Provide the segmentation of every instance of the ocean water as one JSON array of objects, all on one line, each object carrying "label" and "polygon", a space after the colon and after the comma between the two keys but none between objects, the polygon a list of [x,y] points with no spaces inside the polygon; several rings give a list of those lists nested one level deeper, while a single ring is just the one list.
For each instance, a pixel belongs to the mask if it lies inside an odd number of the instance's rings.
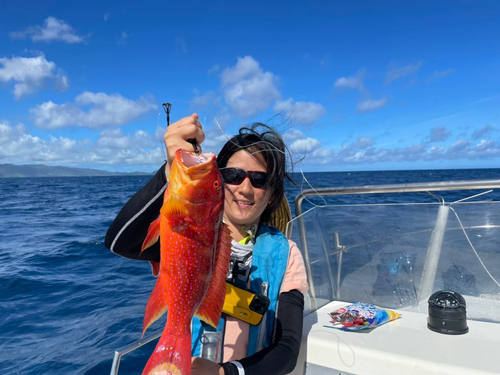
[{"label": "ocean water", "polygon": [[[151,275],[148,263],[125,259],[110,252],[104,245],[104,237],[108,227],[124,203],[152,177],[148,176],[114,177],[36,178],[30,179],[0,179],[0,374],[109,374],[114,352],[141,338],[143,313],[155,280]],[[289,187],[286,194],[292,204],[297,193],[310,185],[315,187],[474,179],[491,179],[500,177],[500,169],[458,170],[308,173],[304,176],[296,174],[295,179],[302,187]],[[120,367],[120,375],[140,373],[155,346],[153,342],[123,357]],[[371,195],[356,199],[374,202],[383,198]],[[349,197],[333,197],[333,203],[346,202]],[[163,323],[159,321],[151,328],[151,332],[161,328]]]}]

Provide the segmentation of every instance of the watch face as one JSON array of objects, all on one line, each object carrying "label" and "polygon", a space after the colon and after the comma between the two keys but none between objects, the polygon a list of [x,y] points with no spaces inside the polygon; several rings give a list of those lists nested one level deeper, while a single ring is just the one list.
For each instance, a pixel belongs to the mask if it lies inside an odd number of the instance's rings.
[{"label": "watch face", "polygon": [[262,315],[265,313],[270,303],[270,299],[263,295],[256,294],[249,306],[250,310],[251,310]]}]

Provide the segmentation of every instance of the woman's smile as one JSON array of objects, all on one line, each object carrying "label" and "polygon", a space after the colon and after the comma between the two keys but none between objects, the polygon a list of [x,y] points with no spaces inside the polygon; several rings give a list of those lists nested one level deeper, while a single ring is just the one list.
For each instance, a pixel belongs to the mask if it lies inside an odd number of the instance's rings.
[{"label": "woman's smile", "polygon": [[249,207],[253,205],[255,203],[248,201],[236,201],[237,204],[243,207]]}]

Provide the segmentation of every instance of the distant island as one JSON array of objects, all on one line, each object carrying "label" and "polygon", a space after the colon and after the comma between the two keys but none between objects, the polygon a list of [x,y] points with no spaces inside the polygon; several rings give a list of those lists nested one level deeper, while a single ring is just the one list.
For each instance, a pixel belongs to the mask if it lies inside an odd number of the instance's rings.
[{"label": "distant island", "polygon": [[117,172],[110,172],[96,169],[84,168],[77,168],[57,166],[48,166],[41,164],[22,165],[6,164],[0,164],[0,178],[19,178],[42,177],[85,177],[108,176],[119,176],[142,175],[149,175],[154,173],[140,172],[125,173]]}]

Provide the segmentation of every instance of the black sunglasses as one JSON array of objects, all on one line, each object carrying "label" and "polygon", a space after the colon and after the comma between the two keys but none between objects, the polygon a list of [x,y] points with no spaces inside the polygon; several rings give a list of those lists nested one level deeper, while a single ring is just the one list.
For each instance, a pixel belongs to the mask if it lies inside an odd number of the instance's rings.
[{"label": "black sunglasses", "polygon": [[224,182],[228,184],[235,185],[239,185],[243,182],[246,177],[248,177],[253,187],[258,188],[264,188],[266,184],[267,180],[267,173],[263,172],[255,171],[249,171],[237,168],[225,168],[220,171]]}]

